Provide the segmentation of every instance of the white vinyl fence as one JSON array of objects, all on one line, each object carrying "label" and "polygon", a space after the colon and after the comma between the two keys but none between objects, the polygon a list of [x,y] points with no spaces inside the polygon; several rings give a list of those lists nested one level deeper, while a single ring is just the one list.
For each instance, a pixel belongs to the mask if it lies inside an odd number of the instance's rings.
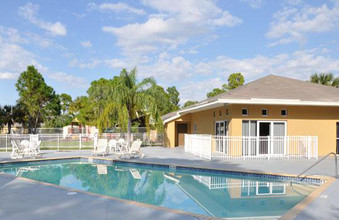
[{"label": "white vinyl fence", "polygon": [[185,152],[188,152],[200,157],[208,159],[256,159],[287,158],[306,158],[310,159],[314,158],[318,158],[318,136],[291,136],[267,137],[225,136],[204,135],[190,134],[185,134]]},{"label": "white vinyl fence", "polygon": [[211,135],[203,135],[189,134],[185,134],[185,152],[188,152],[200,157],[212,160],[211,141]]},{"label": "white vinyl fence", "polygon": [[[76,134],[70,134],[64,137],[63,134],[38,134],[39,141],[41,139],[40,149],[55,149],[59,150],[66,149],[94,149],[94,135]],[[30,140],[30,134],[0,134],[0,150],[5,151],[11,151],[12,149],[11,141],[13,140],[19,142],[23,140]],[[132,140],[139,139],[143,141],[143,146],[158,146],[163,145],[163,134],[150,135],[146,133],[132,133]],[[127,139],[127,133],[105,133],[107,134],[102,134],[97,138],[111,139],[115,139],[117,140],[121,138]]]}]

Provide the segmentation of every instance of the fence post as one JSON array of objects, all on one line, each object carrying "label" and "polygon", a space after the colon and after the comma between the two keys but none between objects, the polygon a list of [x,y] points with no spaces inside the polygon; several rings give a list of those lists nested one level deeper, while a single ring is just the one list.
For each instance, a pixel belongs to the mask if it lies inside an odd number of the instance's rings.
[{"label": "fence post", "polygon": [[210,154],[209,157],[210,155],[210,160],[212,160],[212,135],[209,135],[209,140],[210,150]]},{"label": "fence post", "polygon": [[79,149],[83,148],[82,147],[82,134],[80,132],[79,137]]},{"label": "fence post", "polygon": [[60,150],[60,134],[57,134],[57,148],[59,152]]},{"label": "fence post", "polygon": [[307,158],[310,159],[310,157],[311,149],[310,151],[311,147],[310,136],[307,136]]},{"label": "fence post", "polygon": [[5,137],[7,138],[5,138],[6,144],[5,142],[6,149],[6,153],[8,149],[8,135],[7,133]]}]

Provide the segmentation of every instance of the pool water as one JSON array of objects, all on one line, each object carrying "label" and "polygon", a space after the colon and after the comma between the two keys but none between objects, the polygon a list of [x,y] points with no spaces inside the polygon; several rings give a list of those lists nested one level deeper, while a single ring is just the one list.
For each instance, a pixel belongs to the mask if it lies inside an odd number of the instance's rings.
[{"label": "pool water", "polygon": [[313,185],[295,184],[291,187],[288,182],[281,182],[270,179],[258,178],[248,178],[234,175],[216,174],[203,172],[187,171],[181,172],[136,165],[110,165],[80,162],[73,162],[69,163],[56,163],[30,166],[12,166],[0,168],[0,172],[6,173],[31,179],[76,189],[154,205],[209,216],[228,218],[249,217],[268,217],[277,218],[282,215],[302,200],[317,187]]}]

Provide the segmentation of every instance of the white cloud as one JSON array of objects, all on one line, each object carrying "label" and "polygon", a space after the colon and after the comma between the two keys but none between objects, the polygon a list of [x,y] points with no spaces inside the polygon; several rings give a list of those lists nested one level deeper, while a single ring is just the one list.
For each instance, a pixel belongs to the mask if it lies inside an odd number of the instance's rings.
[{"label": "white cloud", "polygon": [[121,59],[114,58],[112,59],[108,59],[104,60],[104,63],[111,68],[115,69],[116,68],[120,68],[120,69],[124,68],[128,68],[130,67],[130,63],[129,65],[125,60]]},{"label": "white cloud", "polygon": [[89,8],[94,9],[99,9],[100,11],[104,11],[121,12],[126,12],[135,14],[140,15],[144,15],[146,14],[144,10],[132,7],[124,3],[120,2],[116,3],[103,3],[99,5],[97,5],[94,3],[89,3]]},{"label": "white cloud", "polygon": [[274,20],[271,24],[270,30],[266,33],[266,37],[270,39],[280,39],[269,44],[269,46],[274,46],[280,44],[284,44],[292,42],[300,42],[302,43],[306,41],[306,35],[310,33],[319,33],[328,32],[336,30],[339,26],[339,4],[334,3],[332,7],[329,7],[325,4],[318,7],[304,6],[300,9],[296,8],[292,8],[286,7],[282,10],[277,12],[274,16]]},{"label": "white cloud", "polygon": [[[263,2],[261,1],[263,0],[242,0],[240,1],[246,3],[252,8],[257,9],[261,7]],[[297,0],[292,0],[295,1]]]},{"label": "white cloud", "polygon": [[103,62],[101,61],[103,60],[97,59],[92,59],[91,61],[85,62],[80,60],[80,61],[77,59],[72,59],[69,64],[70,67],[78,67],[83,69],[84,68],[94,68]]},{"label": "white cloud", "polygon": [[218,78],[213,78],[209,79],[200,81],[192,81],[187,83],[179,89],[181,102],[182,104],[189,100],[192,101],[200,101],[206,98],[207,93],[211,91],[215,88],[219,88],[226,82]]},{"label": "white cloud", "polygon": [[58,82],[65,83],[67,84],[69,88],[87,88],[88,86],[88,85],[85,79],[80,77],[75,76],[62,72],[56,72],[58,73],[49,74],[48,77]]},{"label": "white cloud", "polygon": [[0,80],[13,79],[17,78],[21,72],[25,71],[28,65],[33,65],[40,71],[44,72],[48,70],[47,68],[42,65],[38,62],[37,62],[35,54],[25,49],[22,45],[28,44],[33,42],[32,38],[27,35],[22,36],[16,29],[12,28],[6,28],[0,25]]},{"label": "white cloud", "polygon": [[53,35],[59,35],[64,36],[68,33],[67,32],[65,25],[60,22],[59,21],[54,23],[48,22],[42,20],[37,18],[36,16],[39,9],[39,5],[31,3],[27,3],[25,6],[19,7],[18,12],[18,14],[26,19],[30,22],[38,27],[47,31]]},{"label": "white cloud", "polygon": [[165,54],[160,54],[160,55],[158,59],[155,63],[148,65],[141,65],[137,68],[140,70],[138,72],[140,76],[145,77],[149,77],[151,76],[156,78],[157,79],[169,82],[172,82],[189,78],[192,75],[193,71],[193,67],[191,63],[180,56],[170,58]]},{"label": "white cloud", "polygon": [[214,60],[207,62],[201,62],[195,65],[195,71],[200,74],[207,75],[221,75],[227,77],[230,73],[237,72],[242,72],[247,80],[252,80],[263,76],[267,74],[272,74],[281,75],[307,80],[312,73],[319,72],[339,72],[339,59],[334,59],[328,56],[324,56],[322,49],[313,49],[309,50],[297,51],[290,54],[279,54],[271,57],[258,55],[252,58],[239,59],[223,56],[218,57]]},{"label": "white cloud", "polygon": [[6,72],[0,72],[0,80],[8,80],[17,79],[18,75],[18,74]]},{"label": "white cloud", "polygon": [[206,94],[214,88],[220,88],[222,84],[227,82],[228,75],[235,72],[241,72],[245,77],[246,82],[248,82],[270,74],[280,75],[303,80],[308,80],[311,74],[318,72],[328,72],[339,73],[339,60],[324,54],[324,49],[312,49],[306,50],[296,51],[292,53],[283,53],[272,56],[265,56],[259,55],[252,57],[240,59],[226,56],[219,56],[212,60],[195,63],[190,62],[182,57],[172,57],[168,54],[162,54],[154,64],[139,66],[139,74],[144,77],[152,76],[161,81],[167,86],[176,84],[180,92],[182,102],[189,100],[201,100],[206,98]]},{"label": "white cloud", "polygon": [[299,5],[305,2],[303,1],[305,0],[285,0],[285,4],[286,3],[290,5]]},{"label": "white cloud", "polygon": [[92,47],[92,45],[90,41],[81,41],[80,44],[82,46],[88,48]]},{"label": "white cloud", "polygon": [[28,65],[33,65],[41,71],[44,71],[48,69],[39,64],[35,59],[35,55],[23,48],[19,45],[11,43],[1,42],[1,39],[0,41],[0,72],[5,73],[11,73],[18,74],[25,70]]},{"label": "white cloud", "polygon": [[147,21],[143,23],[139,23],[129,24],[121,27],[105,26],[101,29],[105,32],[111,33],[116,36],[118,40],[117,45],[121,47],[124,54],[129,55],[141,54],[149,52],[154,52],[160,49],[175,49],[180,45],[185,43],[191,38],[207,34],[216,26],[226,26],[231,27],[239,24],[243,21],[241,19],[232,15],[227,11],[223,10],[215,5],[214,1],[200,0],[187,0],[183,1],[179,0],[166,0],[162,1],[152,0],[144,0],[143,4],[159,12],[160,13],[150,15]]}]

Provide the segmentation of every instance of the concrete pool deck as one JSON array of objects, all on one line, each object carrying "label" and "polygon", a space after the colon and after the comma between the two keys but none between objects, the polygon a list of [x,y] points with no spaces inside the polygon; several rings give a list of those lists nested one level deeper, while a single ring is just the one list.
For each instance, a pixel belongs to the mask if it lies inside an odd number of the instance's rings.
[{"label": "concrete pool deck", "polygon": [[[29,182],[13,177],[0,175],[0,219],[194,219],[194,217],[135,205],[94,196],[83,193],[79,193],[73,196],[67,195],[68,190],[58,188],[40,184],[35,182]],[[317,160],[239,160],[209,161],[184,152],[182,148],[171,149],[159,147],[146,147],[141,150],[146,154],[145,158],[130,160],[159,163],[197,166],[209,168],[218,168],[228,170],[237,170],[261,172],[283,173],[290,174],[298,174],[314,163]],[[339,183],[337,179],[335,182],[324,191],[294,219],[339,219]],[[321,175],[334,176],[335,172],[334,163],[334,157],[325,160],[307,173],[309,175]],[[78,156],[91,156],[91,151],[81,151],[44,151],[43,158],[55,157]],[[9,152],[0,152],[0,161],[12,161],[9,157]],[[117,159],[110,155],[106,157]]]}]

